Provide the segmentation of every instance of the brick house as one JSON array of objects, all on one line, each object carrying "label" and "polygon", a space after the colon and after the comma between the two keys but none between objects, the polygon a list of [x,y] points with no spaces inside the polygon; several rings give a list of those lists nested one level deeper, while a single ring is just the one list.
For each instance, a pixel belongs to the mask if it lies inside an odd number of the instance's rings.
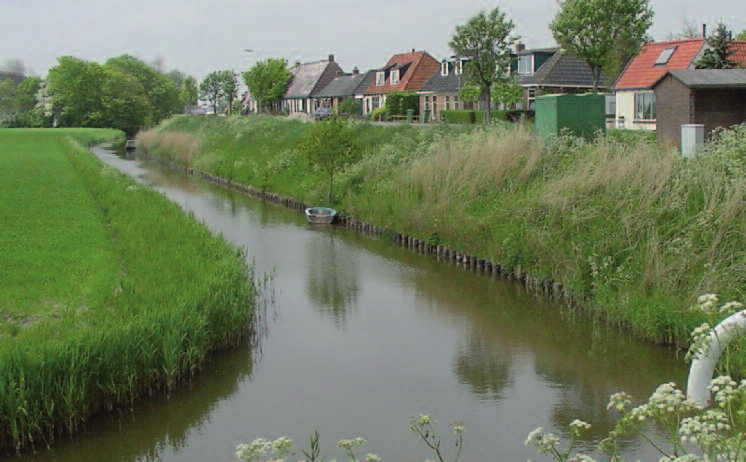
[{"label": "brick house", "polygon": [[[694,69],[694,64],[704,53],[708,46],[704,38],[649,43],[643,46],[639,54],[629,62],[612,87],[616,94],[616,128],[651,130],[655,130],[657,117],[659,113],[654,92],[652,86],[662,78],[668,71]],[[732,58],[743,66],[746,62],[746,42],[732,42],[733,50]]]},{"label": "brick house", "polygon": [[346,74],[334,60],[334,55],[330,54],[327,60],[305,63],[298,62],[290,69],[293,77],[283,97],[281,109],[291,114],[300,112],[310,114],[319,106],[318,93],[337,77]]},{"label": "brick house", "polygon": [[660,143],[670,144],[679,148],[681,139],[681,124],[703,124],[706,137],[717,127],[727,128],[746,121],[746,69],[733,69],[731,70],[670,70],[652,86],[658,107],[657,122],[658,139]]},{"label": "brick house", "polygon": [[444,110],[459,109],[475,109],[475,103],[465,103],[460,101],[459,94],[461,88],[465,85],[467,80],[463,73],[463,66],[465,58],[452,57],[442,60],[440,67],[440,71],[433,74],[418,91],[420,102],[419,101],[420,114],[428,114],[431,120],[438,120],[440,111]]},{"label": "brick house", "polygon": [[417,92],[433,74],[439,70],[441,66],[438,61],[425,51],[417,51],[413,50],[411,52],[393,55],[384,67],[375,71],[375,80],[363,91],[363,114],[367,114],[379,107],[385,106],[387,94],[394,92],[402,92],[406,91]]},{"label": "brick house", "polygon": [[351,97],[362,101],[363,97],[363,90],[369,86],[375,79],[375,71],[369,71],[361,75],[356,67],[352,74],[340,76],[335,79],[318,92],[317,97],[318,106],[331,108],[335,114],[339,113],[339,104],[346,98]]},{"label": "brick house", "polygon": [[[586,61],[566,53],[557,47],[529,50],[524,49],[519,43],[516,53],[518,59],[517,78],[517,84],[525,88],[523,100],[519,105],[518,109],[534,109],[535,97],[546,94],[572,94],[586,92],[593,89],[593,77],[592,72]],[[598,90],[608,89],[605,78],[602,74],[598,83]]]}]

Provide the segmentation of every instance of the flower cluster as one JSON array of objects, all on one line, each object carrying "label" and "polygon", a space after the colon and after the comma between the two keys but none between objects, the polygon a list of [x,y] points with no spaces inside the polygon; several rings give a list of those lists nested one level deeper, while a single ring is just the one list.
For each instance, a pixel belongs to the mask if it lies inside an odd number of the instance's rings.
[{"label": "flower cluster", "polygon": [[271,455],[272,459],[279,462],[284,460],[291,453],[293,446],[293,440],[281,436],[274,441],[270,441],[263,438],[257,438],[250,444],[242,444],[238,445],[236,455],[239,460],[247,462],[258,462],[267,455]]}]

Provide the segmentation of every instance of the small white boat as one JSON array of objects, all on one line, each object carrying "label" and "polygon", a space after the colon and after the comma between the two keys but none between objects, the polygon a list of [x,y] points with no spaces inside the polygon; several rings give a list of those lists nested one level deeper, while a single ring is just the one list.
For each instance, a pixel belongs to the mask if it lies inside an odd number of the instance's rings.
[{"label": "small white boat", "polygon": [[331,224],[336,217],[337,213],[334,209],[326,207],[310,207],[305,209],[306,216],[309,223],[320,224]]}]

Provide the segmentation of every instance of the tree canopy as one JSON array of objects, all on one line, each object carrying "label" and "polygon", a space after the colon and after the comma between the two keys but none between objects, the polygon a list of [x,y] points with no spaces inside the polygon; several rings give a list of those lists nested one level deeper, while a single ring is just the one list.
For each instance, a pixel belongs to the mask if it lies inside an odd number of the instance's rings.
[{"label": "tree canopy", "polygon": [[199,92],[196,80],[193,76],[189,76],[184,78],[182,87],[181,92],[181,102],[185,112],[191,112],[192,110],[197,104],[199,96]]},{"label": "tree canopy", "polygon": [[327,201],[331,202],[335,172],[356,160],[360,155],[360,149],[354,131],[333,117],[327,121],[315,122],[307,137],[301,145],[299,151],[308,159],[311,164],[319,166],[329,177],[329,185],[327,197]]},{"label": "tree canopy", "polygon": [[745,29],[741,31],[736,38],[736,40],[741,41],[746,41],[746,29]]},{"label": "tree canopy", "polygon": [[499,7],[496,7],[488,13],[482,11],[468,20],[465,24],[456,26],[456,31],[449,42],[449,46],[458,57],[467,58],[463,65],[464,73],[468,82],[480,89],[480,93],[485,103],[485,120],[489,122],[490,110],[489,100],[493,85],[506,80],[510,73],[513,48],[519,37],[513,34],[514,24]]},{"label": "tree canopy", "polygon": [[260,109],[265,108],[273,102],[279,101],[284,94],[293,76],[287,66],[287,60],[279,58],[267,58],[269,59],[259,61],[249,70],[243,73],[243,79],[249,89],[251,96],[257,103]]},{"label": "tree canopy", "polygon": [[207,100],[213,108],[213,112],[217,115],[219,110],[218,108],[225,96],[224,91],[224,82],[223,71],[213,71],[204,78],[200,84],[199,87],[201,97]]},{"label": "tree canopy", "polygon": [[634,56],[648,39],[647,32],[652,24],[653,10],[648,0],[560,0],[560,9],[550,25],[555,40],[571,54],[586,61],[591,69],[593,77],[593,91],[597,90],[603,68],[609,66],[614,56],[614,52],[624,51],[626,53],[617,53],[617,60],[629,59],[623,55]]},{"label": "tree canopy", "polygon": [[695,69],[731,69],[739,67],[739,63],[730,58],[733,52],[732,43],[732,34],[723,23],[719,23],[715,33],[706,39],[708,46],[700,59],[695,64]]},{"label": "tree canopy", "polygon": [[222,82],[223,80],[223,92],[224,96],[227,101],[228,105],[228,113],[231,114],[233,113],[233,104],[237,97],[239,87],[238,80],[236,74],[234,70],[221,71],[223,72]]}]

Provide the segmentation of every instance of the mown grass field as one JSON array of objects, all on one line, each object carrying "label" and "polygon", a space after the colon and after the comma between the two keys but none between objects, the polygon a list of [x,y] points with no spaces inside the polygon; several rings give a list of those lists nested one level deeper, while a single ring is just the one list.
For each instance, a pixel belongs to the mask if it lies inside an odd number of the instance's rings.
[{"label": "mown grass field", "polygon": [[[746,300],[746,216],[743,211],[746,177],[746,126],[733,130],[707,145],[706,153],[688,161],[649,137],[617,132],[588,141],[570,137],[541,139],[527,126],[455,127],[378,127],[367,124],[351,124],[365,150],[362,159],[336,175],[333,206],[362,220],[482,257],[539,278],[562,282],[585,312],[626,329],[643,340],[686,347],[690,332],[703,321],[716,322],[716,318],[691,309],[699,295],[715,292],[722,302]],[[153,153],[244,183],[294,197],[303,202],[316,204],[324,201],[325,180],[297,152],[309,126],[279,118],[258,117],[237,118],[179,117],[140,137],[142,144]],[[733,372],[743,375],[746,370],[745,354],[730,355]],[[178,145],[188,140],[191,147],[188,152]]]},{"label": "mown grass field", "polygon": [[85,147],[95,142],[122,137],[115,131],[73,129],[69,130],[0,130],[0,209],[3,216],[0,246],[0,441],[5,448],[50,443],[59,432],[72,433],[94,411],[132,403],[140,394],[175,388],[202,365],[210,351],[226,347],[246,337],[253,308],[254,285],[243,254],[159,194],[137,185],[134,181],[99,162]]}]

